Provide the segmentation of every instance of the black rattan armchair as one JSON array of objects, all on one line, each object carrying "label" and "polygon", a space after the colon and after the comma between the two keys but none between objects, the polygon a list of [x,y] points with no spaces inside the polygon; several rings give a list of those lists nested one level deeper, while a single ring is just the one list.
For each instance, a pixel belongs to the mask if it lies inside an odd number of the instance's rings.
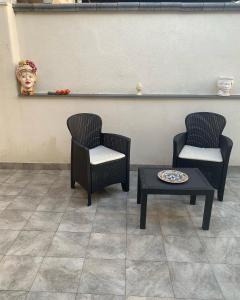
[{"label": "black rattan armchair", "polygon": [[129,176],[130,154],[130,139],[120,135],[101,132],[102,126],[102,121],[100,117],[94,114],[83,113],[74,115],[68,118],[67,123],[68,128],[72,136],[71,153],[71,188],[75,188],[75,182],[77,182],[87,190],[88,196],[88,205],[91,205],[91,194],[104,188],[109,185],[117,183],[121,183],[123,191],[129,191]]},{"label": "black rattan armchair", "polygon": [[221,115],[215,113],[203,112],[189,114],[186,118],[185,121],[187,132],[178,134],[174,137],[173,146],[173,167],[190,167],[199,168],[214,188],[218,190],[218,200],[222,202],[224,193],[226,177],[227,173],[229,160],[233,144],[232,140],[221,134],[226,124],[225,118]]}]

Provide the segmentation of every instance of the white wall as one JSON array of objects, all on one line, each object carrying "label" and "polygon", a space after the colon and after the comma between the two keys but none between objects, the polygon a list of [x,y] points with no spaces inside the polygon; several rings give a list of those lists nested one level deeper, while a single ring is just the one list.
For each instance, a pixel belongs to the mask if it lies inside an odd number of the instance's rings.
[{"label": "white wall", "polygon": [[188,113],[196,111],[215,111],[226,116],[228,123],[224,132],[234,140],[234,148],[231,160],[232,165],[240,165],[239,146],[239,138],[240,122],[239,117],[240,101],[227,99],[213,100],[190,99],[186,100],[115,99],[47,98],[18,98],[13,68],[18,54],[8,52],[4,47],[6,41],[19,47],[19,55],[21,59],[31,59],[37,64],[39,72],[37,91],[55,90],[61,88],[70,88],[73,92],[90,93],[107,92],[134,93],[137,81],[142,81],[145,93],[184,93],[207,94],[216,93],[216,78],[221,75],[235,76],[234,93],[240,94],[240,21],[239,14],[229,13],[148,13],[144,12],[130,13],[116,13],[110,12],[50,14],[20,13],[16,14],[17,34],[11,42],[9,36],[2,36],[2,32],[14,27],[14,19],[6,25],[6,8],[0,6],[0,13],[5,16],[5,21],[0,17],[0,60],[2,52],[7,59],[1,60],[1,64],[7,69],[7,75],[0,73],[1,129],[0,161],[9,162],[47,162],[62,163],[69,162],[70,137],[65,124],[68,115],[80,112],[94,112],[103,116],[103,131],[125,134],[132,138],[132,163],[170,163],[172,154],[172,139],[175,134],[184,130],[184,118]]},{"label": "white wall", "polygon": [[135,92],[136,83],[139,79],[143,83],[145,92],[168,93],[216,93],[215,83],[219,75],[231,75],[236,77],[235,92],[240,93],[240,61],[239,57],[240,49],[240,19],[239,14],[167,13],[117,13],[111,12],[107,13],[93,12],[94,13],[46,14],[17,14],[16,18],[19,38],[21,56],[32,58],[39,67],[39,80],[38,89],[44,91],[67,85],[74,91],[93,92]]}]

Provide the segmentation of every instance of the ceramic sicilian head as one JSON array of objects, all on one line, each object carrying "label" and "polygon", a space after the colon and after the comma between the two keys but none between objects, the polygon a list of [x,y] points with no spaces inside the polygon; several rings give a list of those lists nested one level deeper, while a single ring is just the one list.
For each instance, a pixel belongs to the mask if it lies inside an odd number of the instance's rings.
[{"label": "ceramic sicilian head", "polygon": [[232,77],[219,77],[218,82],[217,80],[218,94],[220,96],[230,96],[230,93],[234,82],[234,78]]},{"label": "ceramic sicilian head", "polygon": [[19,82],[21,86],[21,94],[24,95],[33,95],[34,93],[34,86],[36,82],[37,76],[37,69],[35,65],[32,61],[28,60],[23,60],[25,61],[20,61],[16,68],[16,75]]}]

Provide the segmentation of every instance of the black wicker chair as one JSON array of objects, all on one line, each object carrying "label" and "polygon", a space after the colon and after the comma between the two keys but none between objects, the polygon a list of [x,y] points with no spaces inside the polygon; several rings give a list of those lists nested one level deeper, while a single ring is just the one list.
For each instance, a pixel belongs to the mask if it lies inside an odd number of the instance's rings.
[{"label": "black wicker chair", "polygon": [[233,143],[231,139],[223,135],[222,132],[226,124],[225,118],[221,115],[215,113],[203,112],[189,114],[186,118],[185,121],[187,132],[178,134],[174,137],[173,146],[173,167],[192,167],[199,168],[214,188],[218,190],[218,200],[222,202],[224,193],[226,177],[230,155],[232,149]]},{"label": "black wicker chair", "polygon": [[87,190],[88,196],[88,205],[91,205],[91,194],[104,188],[109,185],[117,183],[121,183],[123,191],[129,191],[129,176],[130,154],[130,139],[120,135],[101,132],[102,126],[102,121],[100,117],[94,114],[83,113],[74,115],[68,118],[67,123],[68,128],[72,136],[71,151],[71,188],[75,188],[75,182],[77,182]]}]

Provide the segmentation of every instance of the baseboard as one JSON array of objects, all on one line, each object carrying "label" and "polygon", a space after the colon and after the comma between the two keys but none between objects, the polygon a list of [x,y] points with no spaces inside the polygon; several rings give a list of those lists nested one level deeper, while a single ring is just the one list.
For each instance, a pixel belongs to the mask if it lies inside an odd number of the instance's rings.
[{"label": "baseboard", "polygon": [[[70,169],[70,164],[66,164],[48,163],[20,163],[4,162],[0,162],[0,169],[5,169],[30,170],[66,170]],[[131,164],[130,166],[130,170],[133,171],[137,171],[138,168],[143,166],[145,167],[150,166],[152,165],[142,164]]]},{"label": "baseboard", "polygon": [[70,169],[70,164],[66,164],[48,163],[16,163],[0,162],[0,169],[8,169],[27,170],[66,170]]}]

